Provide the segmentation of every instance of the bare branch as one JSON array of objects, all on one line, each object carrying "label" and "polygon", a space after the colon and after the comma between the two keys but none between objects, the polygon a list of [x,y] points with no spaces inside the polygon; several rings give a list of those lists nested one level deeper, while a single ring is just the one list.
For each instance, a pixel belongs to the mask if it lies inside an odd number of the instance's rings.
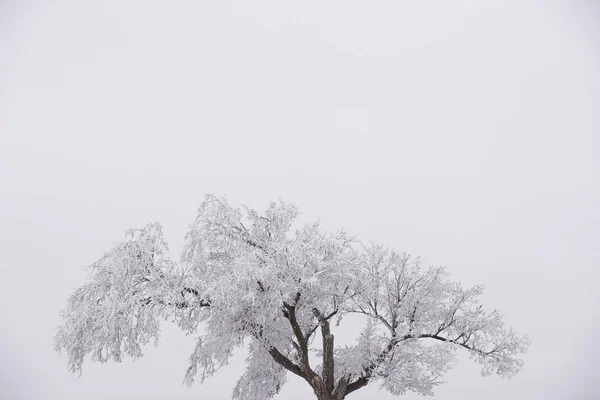
[{"label": "bare branch", "polygon": [[284,303],[284,315],[289,321],[300,348],[300,356],[301,360],[300,369],[305,371],[307,376],[311,376],[315,375],[310,366],[308,346],[307,340],[303,333],[301,328],[298,323],[296,316],[296,307],[300,297],[299,291],[296,295],[292,304]]},{"label": "bare branch", "polygon": [[305,379],[306,379],[306,375],[299,366],[294,363],[285,356],[278,350],[274,347],[270,347],[268,351],[272,358],[276,362],[287,370]]},{"label": "bare branch", "polygon": [[328,319],[322,315],[320,311],[316,308],[313,308],[313,313],[319,322],[322,334],[323,344],[323,378],[326,390],[330,393],[334,390],[334,337],[331,333]]}]

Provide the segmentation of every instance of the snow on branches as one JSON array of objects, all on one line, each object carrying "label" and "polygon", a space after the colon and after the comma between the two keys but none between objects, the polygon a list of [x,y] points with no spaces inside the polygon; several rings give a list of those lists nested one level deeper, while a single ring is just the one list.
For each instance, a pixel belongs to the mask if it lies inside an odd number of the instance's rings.
[{"label": "snow on branches", "polygon": [[[225,199],[207,196],[187,234],[180,264],[169,261],[160,224],[149,224],[144,229],[128,231],[126,242],[117,245],[91,266],[91,280],[72,294],[63,313],[64,322],[55,338],[56,350],[67,352],[70,370],[80,372],[84,357],[90,353],[95,361],[121,360],[123,355],[141,358],[143,345],[159,339],[161,319],[174,320],[187,335],[201,331],[184,380],[190,385],[199,372],[201,381],[226,364],[234,348],[249,343],[247,369],[236,385],[233,394],[234,399],[267,399],[278,393],[285,381],[286,372],[291,372],[307,381],[319,399],[340,399],[375,380],[390,392],[397,395],[410,391],[431,395],[433,387],[441,383],[443,374],[454,364],[454,350],[465,350],[480,364],[484,375],[495,373],[508,378],[520,370],[523,362],[517,357],[527,349],[528,339],[504,327],[499,313],[485,311],[479,301],[482,286],[466,289],[450,280],[444,268],[422,269],[420,259],[375,245],[365,246],[342,231],[328,235],[318,224],[309,224],[291,233],[291,226],[298,213],[296,206],[272,201],[264,214],[246,207],[231,207]],[[330,321],[335,317],[338,322],[350,314],[362,314],[366,325],[353,346],[336,347]],[[319,362],[312,366],[310,354],[316,354]],[[321,349],[313,347],[317,336]]]}]

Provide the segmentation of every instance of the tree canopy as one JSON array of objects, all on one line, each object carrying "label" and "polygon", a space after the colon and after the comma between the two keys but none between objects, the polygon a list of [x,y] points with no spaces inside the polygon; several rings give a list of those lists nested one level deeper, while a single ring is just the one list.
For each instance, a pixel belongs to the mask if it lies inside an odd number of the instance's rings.
[{"label": "tree canopy", "polygon": [[[449,279],[446,269],[440,267],[423,269],[419,258],[374,244],[364,244],[342,231],[330,234],[323,231],[318,223],[308,224],[292,232],[292,224],[299,212],[295,206],[281,202],[271,202],[263,214],[247,207],[233,207],[224,199],[207,195],[187,235],[179,264],[170,260],[160,224],[152,223],[141,229],[127,231],[127,241],[118,244],[92,265],[90,281],[73,292],[63,313],[63,322],[55,339],[56,350],[67,352],[69,370],[81,373],[84,359],[88,354],[96,361],[121,361],[124,356],[141,358],[143,346],[151,342],[158,343],[161,320],[175,321],[186,334],[199,334],[184,378],[187,384],[203,380],[225,365],[236,347],[248,346],[247,368],[234,387],[232,398],[266,400],[279,392],[289,372],[305,380],[320,400],[341,399],[372,382],[377,382],[395,396],[411,391],[429,395],[453,363],[455,350],[464,350],[481,366],[483,375],[496,374],[507,378],[518,372],[524,364],[518,356],[527,349],[528,339],[505,327],[499,311],[485,311],[479,301],[483,286],[465,288]],[[336,346],[333,333],[337,323],[350,314],[364,315],[365,325],[352,346]]]}]

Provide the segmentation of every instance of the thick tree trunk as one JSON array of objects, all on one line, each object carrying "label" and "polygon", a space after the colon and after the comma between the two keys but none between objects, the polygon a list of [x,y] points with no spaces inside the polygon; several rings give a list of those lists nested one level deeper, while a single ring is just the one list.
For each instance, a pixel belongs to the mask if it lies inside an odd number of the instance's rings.
[{"label": "thick tree trunk", "polygon": [[345,396],[346,395],[337,395],[339,396],[332,395],[325,393],[316,393],[315,391],[316,397],[319,400],[344,400]]},{"label": "thick tree trunk", "polygon": [[333,391],[329,391],[326,387],[322,386],[322,381],[320,377],[317,379],[315,379],[311,385],[318,400],[344,400],[346,395],[347,383],[346,381],[341,382]]}]

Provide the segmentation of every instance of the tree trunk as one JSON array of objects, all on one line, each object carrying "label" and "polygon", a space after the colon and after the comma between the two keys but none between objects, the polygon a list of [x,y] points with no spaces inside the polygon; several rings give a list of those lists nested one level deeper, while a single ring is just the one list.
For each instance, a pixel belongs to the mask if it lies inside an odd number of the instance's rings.
[{"label": "tree trunk", "polygon": [[344,400],[345,396],[345,395],[338,396],[330,395],[326,393],[316,393],[315,391],[315,393],[317,400]]},{"label": "tree trunk", "polygon": [[337,391],[329,392],[324,388],[316,385],[312,385],[313,389],[316,396],[317,400],[344,400],[346,393],[345,391],[346,387],[340,388],[339,387]]},{"label": "tree trunk", "polygon": [[318,400],[334,400],[334,397],[330,395],[327,393],[319,393],[315,392],[316,396]]}]

